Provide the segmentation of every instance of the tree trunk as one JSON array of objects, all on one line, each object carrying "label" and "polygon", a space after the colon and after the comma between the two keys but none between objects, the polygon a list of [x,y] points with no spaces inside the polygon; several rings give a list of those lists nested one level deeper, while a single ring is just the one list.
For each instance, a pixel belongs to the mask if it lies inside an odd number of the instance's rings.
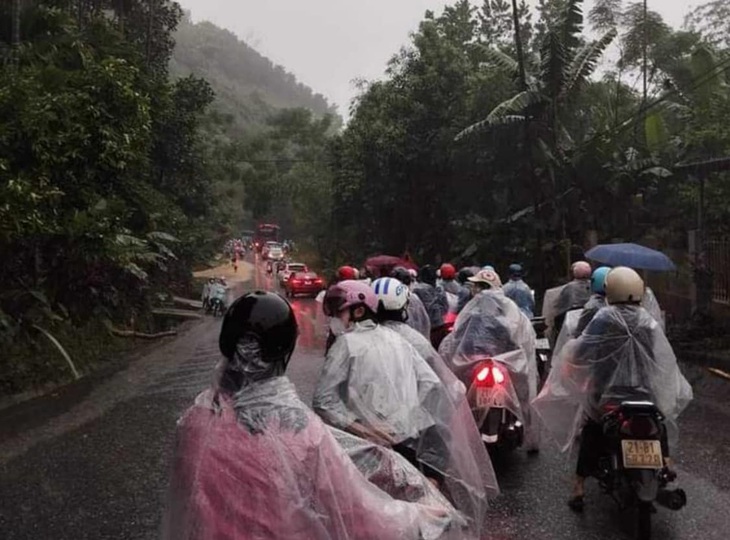
[{"label": "tree trunk", "polygon": [[523,45],[521,38],[520,24],[517,4],[517,0],[512,0],[515,42],[518,66],[518,70],[520,83],[520,90],[525,91],[527,87],[525,65]]},{"label": "tree trunk", "polygon": [[14,50],[18,48],[20,43],[20,22],[21,0],[12,0],[12,21],[11,40],[11,44]]}]

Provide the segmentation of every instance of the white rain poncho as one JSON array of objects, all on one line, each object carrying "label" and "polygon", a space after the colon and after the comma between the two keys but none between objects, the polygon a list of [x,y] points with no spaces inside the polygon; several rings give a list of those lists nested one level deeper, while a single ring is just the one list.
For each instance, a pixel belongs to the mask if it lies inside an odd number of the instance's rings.
[{"label": "white rain poncho", "polygon": [[444,290],[440,288],[424,283],[418,283],[413,287],[412,294],[419,297],[427,311],[429,318],[430,326],[432,330],[444,326],[444,316],[448,313],[449,309],[448,299]]},{"label": "white rain poncho", "polygon": [[[539,429],[532,420],[530,403],[536,394],[539,375],[537,369],[535,350],[536,335],[530,321],[512,300],[508,299],[501,291],[483,291],[475,296],[458,316],[453,332],[446,337],[439,348],[439,352],[447,365],[468,388],[472,386],[476,367],[482,363],[485,359],[503,355],[500,360],[510,373],[510,380],[519,399],[521,416],[525,427],[525,443],[528,449],[536,449],[539,443]],[[504,354],[519,350],[523,354],[511,355]],[[477,414],[481,416],[485,412],[477,410]]]},{"label": "white rain poncho", "polygon": [[512,279],[502,287],[505,295],[516,303],[521,310],[525,313],[528,318],[532,319],[534,315],[535,305],[533,293],[529,286],[521,279]]},{"label": "white rain poncho", "polygon": [[642,302],[642,305],[649,313],[661,326],[664,331],[666,327],[665,324],[664,316],[659,303],[653,291],[647,286]]},{"label": "white rain poncho", "polygon": [[423,359],[425,359],[428,364],[441,381],[444,386],[448,389],[452,397],[455,401],[464,398],[466,394],[466,387],[454,374],[446,365],[441,357],[427,338],[406,324],[401,322],[393,321],[387,321],[382,324],[397,333],[412,345]]},{"label": "white rain poncho", "polygon": [[431,327],[428,313],[423,303],[419,297],[413,294],[411,294],[407,308],[408,317],[407,324],[428,339],[430,339]]},{"label": "white rain poncho", "polygon": [[562,450],[570,450],[587,418],[599,422],[610,396],[622,395],[626,399],[644,398],[647,393],[666,418],[670,444],[677,440],[676,420],[692,398],[692,389],[680,371],[670,344],[659,325],[644,308],[633,306],[609,306],[600,310],[579,338],[569,341],[554,361],[552,371],[540,394],[533,403],[533,407]]},{"label": "white rain poncho", "polygon": [[435,471],[443,477],[442,487],[458,510],[468,517],[470,532],[478,537],[483,531],[488,496],[499,492],[492,467],[474,459],[475,450],[469,442],[469,428],[474,424],[470,415],[465,418],[456,412],[449,392],[426,362],[406,340],[390,329],[368,321],[355,324],[351,330],[338,337],[328,353],[313,400],[313,408],[328,424],[348,432],[355,423],[386,433],[395,441],[395,445],[413,452],[418,463],[428,470]]},{"label": "white rain poncho", "polygon": [[[582,318],[586,312],[583,310],[577,309],[566,312],[564,321],[552,352],[553,359],[557,356],[568,341],[580,335],[579,328]],[[592,314],[595,315],[596,311]]]},{"label": "white rain poncho", "polygon": [[[167,540],[346,540],[443,538],[441,532],[459,519],[451,505],[422,491],[411,496],[417,503],[396,500],[366,479],[321,420],[300,401],[292,384],[284,376],[250,384],[234,396],[210,390],[201,394],[179,422],[177,443],[162,537]],[[392,474],[415,477],[416,470],[395,467]]]},{"label": "white rain poncho", "polygon": [[591,295],[590,280],[574,280],[564,285],[546,291],[544,300],[542,313],[548,327],[547,334],[550,341],[551,345],[555,346],[560,330],[557,326],[561,323],[560,319],[569,311],[578,308],[582,308],[589,299]]},{"label": "white rain poncho", "polygon": [[579,319],[573,330],[571,337],[578,337],[598,312],[602,308],[607,306],[607,302],[605,296],[598,294],[593,294],[581,311]]}]

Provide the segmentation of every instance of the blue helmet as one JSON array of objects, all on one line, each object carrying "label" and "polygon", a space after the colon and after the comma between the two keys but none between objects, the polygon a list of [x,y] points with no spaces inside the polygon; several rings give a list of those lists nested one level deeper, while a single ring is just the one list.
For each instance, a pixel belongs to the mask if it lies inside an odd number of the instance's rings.
[{"label": "blue helmet", "polygon": [[611,267],[603,266],[596,269],[593,273],[591,277],[591,289],[594,294],[605,295],[606,293],[605,288],[605,284],[606,278],[608,274],[611,270]]},{"label": "blue helmet", "polygon": [[517,263],[514,263],[509,266],[509,273],[511,277],[521,277],[523,273],[523,269],[522,265]]}]

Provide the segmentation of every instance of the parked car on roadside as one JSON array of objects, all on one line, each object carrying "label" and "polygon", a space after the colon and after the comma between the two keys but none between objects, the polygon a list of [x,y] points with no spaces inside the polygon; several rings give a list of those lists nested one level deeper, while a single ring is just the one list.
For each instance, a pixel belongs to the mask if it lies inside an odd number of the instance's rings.
[{"label": "parked car on roadside", "polygon": [[325,287],[324,280],[318,276],[315,272],[293,272],[285,283],[284,287],[286,296],[292,298],[298,295],[306,295],[316,297]]}]

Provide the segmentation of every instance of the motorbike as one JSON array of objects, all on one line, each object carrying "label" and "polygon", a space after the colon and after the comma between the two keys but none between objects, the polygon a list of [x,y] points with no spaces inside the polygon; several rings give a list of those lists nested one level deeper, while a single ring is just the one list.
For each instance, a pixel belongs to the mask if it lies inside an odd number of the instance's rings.
[{"label": "motorbike", "polygon": [[550,370],[552,357],[552,349],[546,334],[547,330],[547,325],[545,317],[536,317],[531,319],[532,324],[536,334],[536,354],[537,366],[540,379],[540,387],[544,383]]},{"label": "motorbike", "polygon": [[223,315],[225,311],[225,306],[223,300],[220,298],[211,298],[208,305],[208,310],[212,313],[214,317],[219,317]]},{"label": "motorbike", "polygon": [[[656,511],[654,503],[674,511],[681,510],[688,501],[683,489],[669,489],[668,485],[676,479],[676,475],[665,466],[662,437],[665,432],[664,417],[655,404],[644,395],[634,394],[636,398],[612,400],[604,407],[605,413],[601,420],[605,447],[595,475],[603,491],[614,499],[622,510],[635,509],[637,536],[639,540],[648,540],[651,536],[651,515]],[[632,395],[622,391],[613,393],[624,396]]]},{"label": "motorbike", "polygon": [[489,449],[511,451],[521,446],[524,440],[524,425],[521,419],[520,406],[511,378],[509,370],[498,360],[493,358],[485,358],[475,364],[472,373],[472,382],[467,397],[472,410],[483,441]]}]

